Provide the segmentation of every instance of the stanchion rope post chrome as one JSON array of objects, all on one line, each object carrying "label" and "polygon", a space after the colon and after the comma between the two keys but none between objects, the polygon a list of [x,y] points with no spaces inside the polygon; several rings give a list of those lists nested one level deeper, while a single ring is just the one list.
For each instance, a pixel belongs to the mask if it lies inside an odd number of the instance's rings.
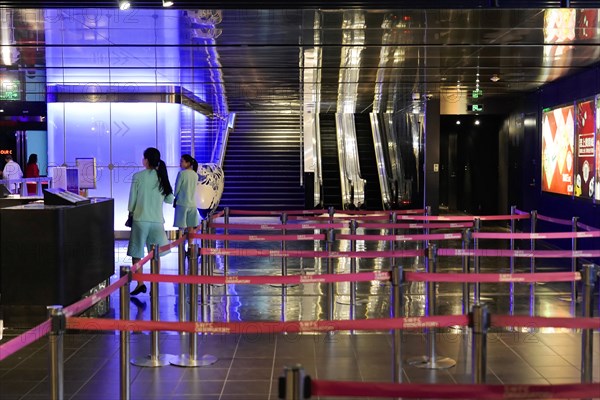
[{"label": "stanchion rope post chrome", "polygon": [[[191,332],[188,339],[189,350],[187,355],[183,354],[174,358],[169,362],[173,365],[183,367],[192,367],[205,366],[213,364],[217,361],[217,357],[207,354],[197,358],[197,344],[198,334],[194,332]],[[198,284],[191,284],[188,292],[190,295],[190,322],[196,323],[198,319]],[[189,248],[190,260],[190,276],[194,277],[198,276],[198,269],[197,244],[190,244]]]},{"label": "stanchion rope post chrome", "polygon": [[[224,211],[224,225],[225,223],[224,234],[225,236],[223,242],[224,249],[229,249],[229,241],[227,237],[229,233],[229,229],[228,226],[230,222],[230,208],[225,206]],[[226,322],[229,322],[229,308],[230,304],[229,289],[229,285],[225,284],[224,287],[225,304],[225,308],[224,312],[225,314]],[[229,269],[229,257],[226,253],[223,260],[223,273],[225,278],[227,278]]]},{"label": "stanchion rope post chrome", "polygon": [[[129,364],[130,354],[130,333],[127,329],[120,331],[120,400],[131,400],[130,385],[130,368]],[[132,280],[131,267],[125,265],[120,267],[120,277],[126,276],[128,277],[127,284],[120,287],[120,319],[127,322],[130,318],[130,301],[129,284]]]},{"label": "stanchion rope post chrome", "polygon": [[[169,354],[159,354],[159,331],[151,331],[151,354],[147,356],[132,360],[131,364],[142,367],[160,367],[168,365],[173,356]],[[159,282],[151,282],[151,320],[155,322],[160,320],[159,317]],[[160,262],[159,245],[153,245],[152,247],[153,257],[151,261],[151,274],[160,274]]]},{"label": "stanchion rope post chrome", "polygon": [[[392,224],[396,224],[397,220],[397,214],[395,211],[391,212],[389,218],[389,222]],[[390,250],[393,254],[396,248],[396,243],[395,238],[389,241]],[[392,255],[390,259],[390,268],[393,268],[396,263],[396,258]],[[396,229],[393,227],[389,229],[389,231],[392,236],[396,236]]]},{"label": "stanchion rope post chrome", "polygon": [[[535,283],[531,282],[530,285],[530,316],[535,316]],[[537,216],[538,214],[536,210],[531,211],[530,223],[531,233],[536,233],[537,227]],[[536,273],[536,263],[534,255],[530,259],[530,273]],[[533,253],[536,248],[535,239],[532,237],[530,241],[530,249]]]},{"label": "stanchion rope post chrome", "polygon": [[[356,282],[352,281],[350,284],[350,289],[349,319],[353,320],[355,319],[356,303]],[[353,275],[357,273],[357,263],[358,261],[357,257],[352,256],[350,259],[350,273]],[[354,219],[350,221],[350,235],[356,235],[358,226],[358,222]],[[354,254],[357,250],[356,240],[352,239],[350,243],[350,251]],[[354,333],[354,331],[351,332]]]},{"label": "stanchion rope post chrome", "polygon": [[311,398],[310,378],[306,375],[302,366],[299,364],[293,367],[284,367],[284,376],[279,378],[279,399],[288,400],[302,400]]},{"label": "stanchion rope post chrome", "polygon": [[[287,288],[286,284],[281,284],[281,321],[284,322],[286,321],[286,312],[285,314],[287,299]],[[287,258],[284,254],[281,258],[281,274],[284,278],[288,274],[287,269]],[[287,232],[285,225],[287,224],[288,220],[288,214],[285,212],[283,212],[280,217],[281,223],[283,226],[282,231],[282,235],[285,236]],[[281,240],[281,247],[282,253],[286,251],[287,247],[285,238]]]},{"label": "stanchion rope post chrome", "polygon": [[66,319],[62,305],[52,305],[47,307],[48,315],[51,321],[51,329],[49,335],[49,358],[50,380],[50,398],[53,400],[64,400],[64,334],[66,327]]},{"label": "stanchion rope post chrome", "polygon": [[[180,322],[184,322],[186,319],[186,313],[185,290],[185,285],[180,283],[178,286],[178,318]],[[178,272],[179,276],[185,276],[185,261],[186,257],[185,250],[185,241],[183,241],[178,244]],[[178,240],[187,235],[183,229],[179,229],[177,233],[177,238]]]},{"label": "stanchion rope post chrome", "polygon": [[[402,318],[404,315],[403,304],[403,292],[402,288],[404,283],[403,268],[402,266],[393,265],[391,273],[392,290],[391,309],[391,318]],[[403,330],[399,329],[394,329],[392,333],[392,382],[399,383],[403,382],[402,357],[402,344]]]},{"label": "stanchion rope post chrome", "polygon": [[[208,284],[200,284],[200,301],[201,307],[202,322],[209,322],[209,316],[210,312],[209,308],[210,304]],[[201,276],[209,276],[208,269],[208,255],[203,254],[199,257],[201,261],[200,264],[199,272]],[[204,220],[201,225],[202,233],[208,233],[208,221]],[[200,249],[206,249],[208,241],[205,239],[201,239],[200,244]]]},{"label": "stanchion rope post chrome", "polygon": [[[514,314],[514,302],[515,286],[514,282],[510,282],[509,287],[509,314],[512,315]],[[510,274],[515,274],[515,259],[514,255],[515,247],[515,241],[513,237],[511,237],[510,242],[510,248],[511,252],[510,261]],[[511,218],[510,223],[510,233],[512,234],[516,233],[516,220],[513,218]],[[510,213],[511,217],[516,216],[516,206],[512,205],[510,209]]]},{"label": "stanchion rope post chrome", "polygon": [[[327,287],[327,320],[334,320],[335,292],[335,282],[330,282],[326,283]],[[326,252],[329,254],[332,250],[335,240],[334,229],[331,228],[327,230],[326,237]],[[328,256],[326,259],[327,270],[327,274],[334,274],[334,263],[331,257]],[[329,334],[333,334],[333,331],[329,331]]]},{"label": "stanchion rope post chrome", "polygon": [[[598,267],[593,264],[584,264],[581,271],[582,279],[582,294],[583,298],[581,310],[582,317],[588,318],[593,316],[593,295],[594,287],[598,279]],[[592,379],[593,369],[593,329],[582,329],[581,364],[581,383],[590,383],[594,380]]]},{"label": "stanchion rope post chrome", "polygon": [[[462,292],[463,300],[462,310],[463,314],[469,313],[470,307],[470,284],[467,282],[463,282],[462,287]],[[472,237],[472,230],[468,228],[463,231],[462,246],[463,251],[469,249]],[[466,255],[462,255],[462,273],[466,274],[470,272],[470,256]]]},{"label": "stanchion rope post chrome", "polygon": [[489,313],[485,304],[475,303],[472,310],[470,320],[472,331],[472,352],[471,352],[473,359],[471,364],[473,369],[472,374],[474,384],[482,384],[486,383],[487,334],[490,324]]},{"label": "stanchion rope post chrome", "polygon": [[[448,357],[438,356],[436,349],[436,328],[427,328],[426,330],[428,349],[427,355],[421,358],[422,362],[413,364],[418,368],[425,369],[445,369],[450,368],[456,365],[456,361]],[[427,316],[435,315],[436,301],[436,293],[437,283],[434,281],[428,281],[426,287],[427,293]],[[429,255],[431,270],[430,272],[435,273],[437,272],[437,244],[432,244],[429,248]]]},{"label": "stanchion rope post chrome", "polygon": [[[474,286],[474,304],[478,304],[481,300],[480,295],[481,295],[480,290],[480,283],[475,281]],[[480,259],[478,255],[474,253],[474,272],[477,276],[480,272]],[[474,232],[479,234],[481,227],[481,220],[478,218],[474,218],[473,222],[474,226]],[[476,253],[479,248],[479,239],[474,237],[473,240],[473,248]]]},{"label": "stanchion rope post chrome", "polygon": [[[577,289],[576,281],[573,280],[571,283],[571,315],[576,315],[577,293],[576,287]],[[577,257],[572,257],[571,262],[571,270],[574,274],[577,270],[577,266],[578,262]],[[577,224],[578,222],[578,217],[573,215],[572,220],[572,231],[576,233],[578,230]],[[572,250],[574,253],[577,249],[577,237],[572,237]]]}]

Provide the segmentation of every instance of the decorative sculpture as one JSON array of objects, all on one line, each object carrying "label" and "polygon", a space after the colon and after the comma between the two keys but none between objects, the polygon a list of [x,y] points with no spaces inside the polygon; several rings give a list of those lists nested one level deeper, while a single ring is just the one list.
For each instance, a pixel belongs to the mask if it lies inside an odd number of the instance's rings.
[{"label": "decorative sculpture", "polygon": [[196,186],[195,198],[196,206],[199,210],[200,216],[203,220],[207,219],[216,209],[220,201],[224,187],[224,174],[222,169],[217,164],[211,163],[198,165],[198,182]]}]

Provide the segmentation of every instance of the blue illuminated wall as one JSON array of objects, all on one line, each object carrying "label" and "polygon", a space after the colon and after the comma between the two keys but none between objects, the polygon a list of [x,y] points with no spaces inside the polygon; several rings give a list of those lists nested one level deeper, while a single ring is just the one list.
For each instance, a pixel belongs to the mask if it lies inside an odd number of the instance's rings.
[{"label": "blue illuminated wall", "polygon": [[[137,93],[142,86],[161,87],[181,87],[179,47],[181,12],[174,10],[135,10],[125,13],[114,10],[71,9],[46,11],[46,58],[48,86],[61,85],[63,92],[91,93],[98,87],[110,87],[110,93]],[[90,190],[90,196],[114,197],[115,201],[115,230],[124,230],[131,176],[142,168],[142,153],[146,147],[158,147],[168,167],[172,185],[179,170],[179,161],[182,150],[181,142],[182,118],[193,113],[197,124],[208,119],[177,103],[139,102],[54,102],[48,104],[48,166],[59,165],[75,166],[75,158],[96,157],[98,182],[97,190]],[[164,205],[165,228],[173,228],[173,207]]]}]

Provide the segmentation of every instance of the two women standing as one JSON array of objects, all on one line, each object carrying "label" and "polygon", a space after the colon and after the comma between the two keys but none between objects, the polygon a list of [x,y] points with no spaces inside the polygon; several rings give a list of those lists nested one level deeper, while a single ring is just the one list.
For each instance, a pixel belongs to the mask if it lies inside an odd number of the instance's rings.
[{"label": "two women standing", "polygon": [[[134,174],[130,190],[128,208],[129,212],[132,216],[132,225],[127,255],[131,256],[133,265],[144,257],[144,247],[147,247],[149,252],[152,245],[163,246],[169,243],[164,228],[163,203],[173,203],[176,198],[175,215],[175,226],[182,228],[198,226],[198,213],[194,200],[194,194],[197,177],[194,166],[197,170],[197,164],[191,156],[187,155],[182,156],[180,164],[182,169],[177,176],[175,195],[170,183],[165,163],[160,158],[159,150],[151,147],[146,149],[143,154],[142,163],[145,169]],[[138,282],[137,286],[130,294],[134,295],[147,292],[147,288],[143,282]]]}]

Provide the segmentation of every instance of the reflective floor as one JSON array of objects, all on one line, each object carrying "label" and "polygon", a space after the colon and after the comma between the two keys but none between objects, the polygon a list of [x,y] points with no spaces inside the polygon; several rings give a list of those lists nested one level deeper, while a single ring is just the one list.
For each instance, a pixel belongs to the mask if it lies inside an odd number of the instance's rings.
[{"label": "reflective floor", "polygon": [[[391,337],[388,332],[355,333],[340,332],[333,335],[297,334],[202,335],[198,336],[199,355],[210,354],[218,358],[214,365],[194,368],[167,366],[156,368],[131,367],[131,391],[133,399],[277,399],[277,379],[284,367],[300,363],[313,378],[361,381],[392,381]],[[543,328],[538,330],[520,329],[494,329],[488,338],[487,382],[510,384],[546,384],[579,383],[581,374],[581,333],[563,329]],[[282,287],[241,285],[217,286],[212,288],[209,307],[201,307],[205,319],[212,321],[268,321],[325,319],[327,314],[326,288],[324,284],[305,284],[287,287],[287,296],[282,300]],[[119,336],[112,332],[68,333],[65,339],[65,399],[119,399]],[[481,298],[488,306],[491,313],[523,315],[559,316],[580,315],[580,304],[571,302],[571,283],[540,284],[536,285],[481,284]],[[48,339],[42,339],[0,363],[0,399],[49,399],[47,371]],[[424,369],[405,363],[403,371],[404,383],[468,383],[472,382],[469,335],[466,329],[442,329],[436,336],[436,354],[456,360],[456,366],[446,369]],[[388,283],[367,282],[357,284],[356,319],[389,317],[390,288]],[[282,258],[230,257],[227,263],[228,275],[280,275],[282,267]],[[463,314],[463,284],[439,284],[436,290],[434,314]],[[409,283],[404,288],[404,311],[406,316],[423,316],[425,311],[425,288],[423,283]],[[177,284],[159,284],[160,320],[177,321],[178,307]],[[403,337],[402,351],[404,360],[428,354],[427,336],[420,331],[407,331]],[[161,354],[179,355],[187,352],[187,335],[167,332],[159,334]],[[287,259],[288,274],[326,273],[327,260],[311,259]],[[350,314],[349,283],[336,284],[335,319],[347,319]],[[150,320],[150,297],[143,293],[131,301],[131,319]],[[131,335],[131,357],[142,357],[150,353],[150,335],[142,332]],[[536,271],[568,271],[571,267],[570,260],[536,259]],[[481,260],[481,272],[510,273],[510,260],[486,258]],[[393,260],[383,259],[357,259],[357,271],[388,270]],[[438,257],[435,266],[438,272],[462,271],[462,259],[455,257]],[[230,242],[229,248],[281,249],[281,242]],[[161,272],[176,275],[178,255],[176,249],[161,259]],[[115,267],[132,263],[126,255],[127,241],[116,241],[115,246]],[[322,241],[287,242],[287,250],[321,250]],[[599,334],[594,332],[594,382],[600,382],[600,353]],[[394,260],[408,270],[423,270],[425,260],[421,257]],[[389,250],[389,243],[366,241],[357,243],[357,250]],[[350,258],[331,259],[336,272],[350,272]],[[118,295],[113,294],[107,318],[119,318]],[[231,222],[279,223],[275,218],[243,218]],[[516,260],[516,272],[530,272],[531,259]],[[214,259],[214,274],[222,274],[226,265],[223,256]],[[500,241],[485,241],[480,248],[507,248],[508,244]],[[461,241],[436,242],[439,248],[461,248]],[[350,251],[349,241],[336,241],[334,250]],[[423,244],[396,242],[396,248],[415,249]],[[233,231],[229,234],[264,234],[266,231]],[[4,340],[20,333],[7,327]],[[598,296],[596,292],[593,310],[598,316]],[[527,250],[530,243],[524,241],[516,246]],[[491,231],[503,229],[491,226],[484,228]],[[387,231],[368,230],[369,235]],[[222,248],[224,243],[217,241],[214,245]]]}]

